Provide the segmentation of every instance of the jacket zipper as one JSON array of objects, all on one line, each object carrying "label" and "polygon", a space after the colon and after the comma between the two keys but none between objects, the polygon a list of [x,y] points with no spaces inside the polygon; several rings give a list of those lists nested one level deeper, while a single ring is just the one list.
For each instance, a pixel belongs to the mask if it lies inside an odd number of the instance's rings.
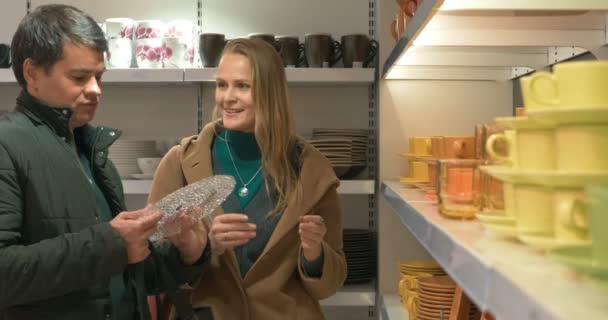
[{"label": "jacket zipper", "polygon": [[[77,147],[75,143],[75,138],[73,134],[72,135],[71,143],[69,145],[72,152],[71,152],[79,167],[86,180],[88,181],[90,186],[91,186],[93,194],[93,198],[94,198],[94,194],[95,192],[93,184],[94,182],[88,176],[79,158],[78,151]],[[99,221],[99,215],[96,209],[94,213],[95,217],[95,221]],[[68,142],[62,141],[66,144]]]}]

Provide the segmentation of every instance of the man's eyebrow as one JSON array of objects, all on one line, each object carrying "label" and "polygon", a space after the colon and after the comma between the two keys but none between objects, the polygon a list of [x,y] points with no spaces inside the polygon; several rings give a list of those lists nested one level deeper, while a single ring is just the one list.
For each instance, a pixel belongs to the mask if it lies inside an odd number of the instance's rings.
[{"label": "man's eyebrow", "polygon": [[75,68],[68,71],[71,73],[90,73],[105,72],[106,70],[105,66],[102,70],[98,70],[93,68]]}]

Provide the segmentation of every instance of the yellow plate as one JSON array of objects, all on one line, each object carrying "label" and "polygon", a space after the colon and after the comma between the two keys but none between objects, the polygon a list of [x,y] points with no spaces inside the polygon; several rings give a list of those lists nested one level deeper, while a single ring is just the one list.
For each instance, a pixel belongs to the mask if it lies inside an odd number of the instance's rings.
[{"label": "yellow plate", "polygon": [[520,241],[529,246],[536,249],[547,251],[559,247],[568,246],[587,245],[591,245],[590,241],[580,240],[569,240],[557,239],[552,237],[532,235],[520,234],[517,237]]},{"label": "yellow plate", "polygon": [[408,261],[402,262],[401,261],[400,266],[409,267],[416,269],[427,269],[425,268],[432,269],[440,269],[441,267],[437,262],[428,260],[416,260],[414,261]]},{"label": "yellow plate", "polygon": [[510,225],[515,225],[516,221],[514,217],[506,216],[503,211],[493,211],[489,212],[480,212],[476,213],[476,218],[483,223],[501,224]]},{"label": "yellow plate", "polygon": [[516,238],[518,234],[517,229],[515,225],[497,224],[489,223],[485,223],[484,226],[487,230],[500,236],[507,238]]},{"label": "yellow plate", "polygon": [[519,117],[501,117],[495,118],[495,122],[506,127],[519,130],[524,129],[543,129],[554,128],[555,124],[552,122],[547,122],[546,120],[538,119],[533,119],[526,116]]},{"label": "yellow plate", "polygon": [[530,184],[551,187],[583,187],[590,184],[608,184],[608,172],[586,173],[563,173],[552,171],[528,170],[524,170],[503,166],[481,166],[480,170],[502,181],[519,184]]},{"label": "yellow plate", "polygon": [[604,124],[608,123],[608,105],[606,109],[590,108],[561,108],[538,110],[526,110],[527,115],[531,118],[544,122],[549,122],[557,125],[561,124],[600,123]]},{"label": "yellow plate", "polygon": [[550,256],[557,261],[570,267],[581,273],[594,277],[603,279],[604,281],[608,281],[608,265],[604,264],[600,264],[591,257],[591,245],[583,245],[581,246],[568,246],[556,248],[550,251]]}]

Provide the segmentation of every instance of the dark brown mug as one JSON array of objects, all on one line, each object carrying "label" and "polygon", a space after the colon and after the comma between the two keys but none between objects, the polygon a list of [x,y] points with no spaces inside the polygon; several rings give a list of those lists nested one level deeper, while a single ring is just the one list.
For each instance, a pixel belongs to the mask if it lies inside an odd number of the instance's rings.
[{"label": "dark brown mug", "polygon": [[332,67],[342,56],[340,43],[333,40],[329,34],[321,33],[305,34],[304,48],[307,66],[313,68]]},{"label": "dark brown mug", "polygon": [[259,39],[263,40],[267,42],[276,49],[275,41],[275,37],[273,34],[259,33],[252,33],[247,36],[251,39]]},{"label": "dark brown mug", "polygon": [[275,38],[276,48],[283,61],[285,67],[294,67],[301,66],[303,62],[303,47],[301,47],[299,41],[299,37],[295,36],[277,36]]},{"label": "dark brown mug", "polygon": [[356,63],[360,67],[367,67],[374,59],[377,53],[378,48],[378,44],[374,39],[369,39],[367,35],[361,34],[354,34],[350,35],[341,36],[341,44],[343,64],[345,68],[352,68]]},{"label": "dark brown mug", "polygon": [[10,68],[11,66],[10,52],[10,48],[11,47],[6,44],[0,44],[0,68]]},{"label": "dark brown mug", "polygon": [[226,43],[225,34],[209,33],[202,33],[199,37],[199,52],[201,60],[203,67],[216,67],[218,66],[221,55]]}]

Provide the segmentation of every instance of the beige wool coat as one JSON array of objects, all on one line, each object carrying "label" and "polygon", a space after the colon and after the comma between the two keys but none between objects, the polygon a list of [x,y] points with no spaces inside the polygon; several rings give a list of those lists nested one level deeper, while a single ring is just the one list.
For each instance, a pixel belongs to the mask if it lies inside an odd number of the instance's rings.
[{"label": "beige wool coat", "polygon": [[[343,285],[347,271],[342,240],[342,209],[337,189],[339,182],[328,161],[319,151],[306,144],[301,155],[302,165],[299,177],[302,191],[300,195],[289,200],[287,206],[262,254],[243,278],[240,274],[237,261],[233,251],[228,251],[218,257],[213,257],[212,263],[205,267],[195,285],[191,297],[193,307],[210,307],[215,320],[264,320],[281,319],[318,320],[324,318],[318,301],[332,295]],[[155,175],[149,201],[154,202],[181,187],[212,175],[211,146],[216,130],[221,130],[216,123],[210,123],[196,136],[183,139],[181,144],[172,148],[163,159]],[[298,231],[299,217],[313,213],[323,217],[328,229],[323,242],[324,261],[321,278],[307,278],[301,269],[300,253],[301,249]],[[220,207],[213,215],[223,213]]]}]

